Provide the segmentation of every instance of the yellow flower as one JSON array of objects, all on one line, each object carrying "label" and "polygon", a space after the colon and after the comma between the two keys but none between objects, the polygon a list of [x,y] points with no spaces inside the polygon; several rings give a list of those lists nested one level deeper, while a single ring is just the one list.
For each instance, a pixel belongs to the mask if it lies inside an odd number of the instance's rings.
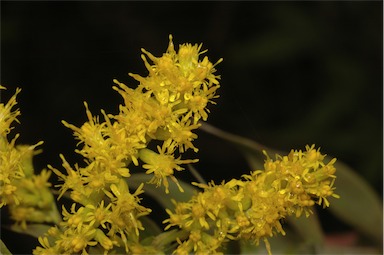
[{"label": "yellow flower", "polygon": [[11,142],[9,145],[5,138],[0,137],[0,142],[2,142],[0,150],[0,164],[1,168],[0,177],[0,196],[1,200],[0,203],[0,207],[5,205],[11,203],[19,204],[19,200],[15,194],[16,189],[17,191],[17,186],[15,185],[15,181],[25,176],[24,172],[21,165],[22,154],[16,149],[14,144],[17,137],[17,135]]},{"label": "yellow flower", "polygon": [[193,183],[204,190],[191,198],[188,203],[176,203],[175,211],[166,210],[170,217],[162,223],[168,223],[167,229],[174,225],[183,230],[190,231],[190,235],[185,242],[179,242],[179,246],[176,251],[191,252],[192,248],[197,253],[209,251],[216,252],[223,242],[234,239],[246,239],[258,244],[261,237],[264,241],[269,253],[271,253],[270,246],[267,237],[272,237],[277,233],[286,234],[279,221],[288,215],[295,214],[298,218],[304,211],[307,217],[311,212],[310,208],[316,202],[325,206],[329,206],[328,196],[339,197],[333,193],[335,176],[334,159],[327,164],[323,163],[324,156],[312,146],[306,146],[306,151],[292,151],[286,156],[277,156],[276,160],[272,160],[267,156],[263,170],[257,170],[243,176],[243,180],[234,180],[216,185],[212,182],[207,185]]},{"label": "yellow flower", "polygon": [[74,202],[71,207],[71,208],[70,212],[67,211],[64,206],[62,206],[63,222],[60,223],[62,226],[70,228],[77,228],[77,227],[81,228],[86,221],[85,221],[88,210],[85,210],[85,207],[80,207],[77,211],[76,209],[76,205]]},{"label": "yellow flower", "polygon": [[[162,104],[179,100],[182,102],[190,100],[193,96],[198,95],[198,91],[203,91],[207,92],[211,87],[215,87],[209,94],[205,94],[209,99],[214,98],[214,92],[219,87],[218,76],[214,75],[215,70],[214,66],[222,61],[222,58],[214,65],[206,57],[200,62],[199,56],[207,51],[200,52],[202,45],[198,45],[184,44],[180,45],[178,53],[175,50],[171,34],[168,40],[170,40],[168,48],[162,57],[157,58],[142,48],[143,53],[155,64],[151,66],[143,54],[142,58],[149,72],[148,77],[144,78],[138,75],[129,74],[140,82],[140,86],[154,95]],[[166,90],[166,97],[162,96]],[[201,88],[206,85],[206,89]]]},{"label": "yellow flower", "polygon": [[110,208],[111,212],[108,216],[108,221],[110,225],[107,235],[114,240],[119,238],[125,247],[126,252],[130,251],[129,250],[128,240],[127,237],[134,240],[138,240],[139,231],[144,229],[139,219],[141,217],[149,214],[151,210],[140,205],[139,203],[141,199],[137,196],[143,193],[143,184],[139,186],[135,192],[131,194],[125,181],[120,179],[120,182],[116,184],[112,184],[110,187],[111,192],[105,192],[110,199],[112,204]]},{"label": "yellow flower", "polygon": [[[0,165],[1,169],[0,176],[0,208],[5,205],[9,203],[19,203],[18,198],[13,194],[18,188],[14,185],[14,181],[21,178],[25,176],[23,169],[22,170],[21,160],[23,156],[21,152],[15,148],[15,142],[19,135],[17,134],[9,143],[7,137],[10,132],[12,128],[11,125],[14,121],[18,122],[17,118],[20,114],[20,111],[18,109],[12,110],[17,103],[16,98],[18,93],[20,93],[21,89],[17,89],[15,93],[9,100],[6,104],[0,102]],[[6,87],[0,86],[0,90]]]},{"label": "yellow flower", "polygon": [[[17,87],[15,94],[10,98],[8,102],[4,105],[4,103],[0,103],[0,136],[4,138],[8,135],[12,128],[11,125],[14,121],[18,122],[17,118],[20,114],[20,112],[17,108],[17,110],[12,110],[12,109],[17,103],[16,98],[19,93],[20,93],[21,89]],[[6,89],[6,88],[0,85],[0,90],[2,89]]]},{"label": "yellow flower", "polygon": [[90,204],[86,206],[89,210],[89,211],[86,215],[86,220],[90,225],[94,225],[96,227],[101,226],[105,229],[107,229],[106,223],[110,222],[111,209],[110,211],[110,209],[112,205],[110,202],[107,206],[104,206],[105,202],[102,199],[100,203],[96,208],[95,206]]},{"label": "yellow flower", "polygon": [[[53,196],[49,188],[51,185],[48,180],[50,176],[50,172],[43,169],[39,175],[35,175],[32,160],[34,155],[38,154],[40,151],[35,149],[44,142],[39,142],[34,145],[15,145],[18,134],[9,142],[7,136],[12,129],[11,125],[14,121],[18,122],[17,117],[21,114],[18,109],[13,111],[12,108],[17,104],[16,97],[21,90],[17,89],[15,93],[8,102],[7,104],[0,103],[0,202],[0,207],[7,205],[11,219],[15,221],[15,225],[20,226],[23,230],[27,229],[27,222],[44,223],[42,222],[57,223],[61,220],[57,211]],[[5,89],[1,85],[0,89]]]},{"label": "yellow flower", "polygon": [[[213,65],[208,59],[208,57],[204,57],[202,61],[198,57],[207,51],[201,51],[202,45],[181,44],[177,53],[172,42],[172,37],[170,34],[168,49],[161,57],[156,57],[142,48],[143,53],[142,58],[149,73],[148,77],[143,77],[136,74],[129,74],[134,78],[141,83],[136,90],[143,91],[148,95],[153,96],[157,100],[160,106],[170,106],[174,115],[176,112],[178,116],[167,119],[166,127],[173,136],[172,139],[179,142],[182,150],[184,145],[188,148],[192,148],[196,150],[190,142],[196,137],[191,136],[190,130],[198,127],[196,124],[200,119],[207,120],[209,110],[207,108],[207,103],[215,103],[212,99],[217,98],[216,91],[220,86],[218,80],[220,77],[213,74],[217,71],[214,67],[222,61],[222,58]],[[183,133],[177,132],[181,127],[189,129],[188,139]],[[155,64],[149,64],[147,57]]]},{"label": "yellow flower", "polygon": [[155,174],[150,182],[151,183],[155,183],[158,187],[163,183],[166,193],[169,193],[169,184],[167,178],[171,178],[172,181],[176,183],[182,193],[183,190],[179,183],[173,174],[175,170],[180,171],[185,169],[179,165],[184,164],[194,163],[198,161],[197,159],[191,160],[181,160],[181,156],[175,159],[174,153],[176,149],[175,144],[171,143],[171,140],[167,140],[167,141],[163,143],[162,147],[158,146],[157,145],[158,153],[155,152],[149,149],[144,149],[140,150],[139,155],[141,160],[145,163],[143,166],[144,169],[149,169],[145,172],[148,174]]},{"label": "yellow flower", "polygon": [[114,80],[114,82],[120,87],[114,86],[113,88],[124,98],[124,105],[120,105],[119,109],[120,111],[118,115],[111,117],[116,120],[125,131],[124,132],[130,136],[137,136],[139,140],[144,143],[147,142],[148,137],[154,139],[157,128],[164,126],[168,119],[172,118],[172,110],[170,105],[161,105],[149,95],[138,89],[134,90],[128,87],[124,84]]},{"label": "yellow flower", "polygon": [[80,168],[81,175],[85,185],[90,188],[93,189],[94,193],[101,192],[109,187],[110,184],[119,182],[120,176],[125,174],[124,168],[117,171],[118,173],[110,171],[102,164],[98,161],[94,161],[85,168]]},{"label": "yellow flower", "polygon": [[306,207],[313,205],[313,201],[324,207],[330,206],[327,197],[333,197],[338,198],[339,196],[334,193],[335,188],[333,187],[336,176],[334,174],[336,170],[334,166],[336,159],[333,159],[326,164],[323,162],[325,155],[320,154],[319,149],[314,149],[315,145],[310,146],[306,145],[306,151],[298,151],[292,150],[288,155],[283,157],[279,156],[274,161],[269,158],[267,154],[267,159],[265,163],[265,169],[275,177],[274,183],[269,182],[265,185],[271,185],[275,188],[279,187],[281,195],[282,193],[285,199],[300,206],[295,210],[297,215],[299,216],[303,210],[307,216],[311,213],[310,209],[306,209]]},{"label": "yellow flower", "polygon": [[62,254],[58,246],[51,246],[51,245],[47,236],[41,236],[37,238],[39,242],[42,247],[37,247],[33,250],[33,254],[36,255],[43,255]]},{"label": "yellow flower", "polygon": [[171,201],[175,206],[174,213],[169,209],[167,208],[165,209],[169,216],[169,218],[164,220],[162,223],[164,224],[168,223],[168,224],[165,228],[165,230],[167,230],[173,226],[179,226],[181,229],[185,222],[190,216],[188,213],[191,207],[191,203],[176,202],[176,201],[172,199]]},{"label": "yellow flower", "polygon": [[87,254],[87,247],[97,245],[98,242],[93,240],[96,234],[96,229],[87,225],[83,225],[85,226],[78,227],[74,229],[73,228],[69,228],[65,230],[60,239],[56,241],[56,243],[64,253],[75,254],[79,253],[83,254]]},{"label": "yellow flower", "polygon": [[86,108],[86,113],[88,117],[88,122],[84,123],[81,128],[76,127],[73,125],[63,121],[63,124],[74,131],[80,142],[84,144],[81,150],[77,150],[78,153],[92,161],[97,160],[99,163],[104,165],[109,171],[120,174],[127,178],[130,174],[127,165],[130,160],[137,162],[135,155],[137,153],[137,149],[145,147],[139,139],[134,137],[128,136],[123,131],[119,125],[112,125],[107,115],[103,111],[106,122],[99,123],[99,117],[93,117],[90,111],[89,111],[87,103],[84,103]]},{"label": "yellow flower", "polygon": [[191,131],[198,128],[202,125],[200,124],[192,124],[192,122],[190,119],[189,115],[185,115],[184,117],[172,123],[171,123],[167,126],[169,133],[169,139],[171,139],[178,147],[180,152],[182,153],[189,149],[190,148],[194,150],[196,152],[198,152],[198,148],[195,147],[192,142],[198,137],[195,133]]},{"label": "yellow flower", "polygon": [[104,254],[108,254],[106,253],[114,247],[114,246],[118,245],[118,242],[115,240],[112,241],[111,239],[107,237],[101,229],[98,229],[96,230],[95,239],[105,250]]},{"label": "yellow flower", "polygon": [[37,223],[50,222],[58,223],[60,220],[59,214],[57,211],[55,201],[50,189],[49,188],[51,185],[48,181],[51,172],[44,170],[38,175],[34,175],[30,178],[24,178],[13,181],[16,187],[15,196],[19,199],[19,204],[9,204],[9,212],[12,219],[24,229],[28,228],[26,222],[33,222]]},{"label": "yellow flower", "polygon": [[57,176],[63,180],[64,180],[64,184],[55,185],[58,187],[62,187],[60,189],[60,193],[59,198],[64,195],[65,192],[69,189],[75,190],[79,190],[79,189],[83,190],[84,186],[83,187],[84,181],[79,173],[77,164],[76,167],[75,165],[76,170],[73,169],[65,159],[63,155],[60,155],[61,158],[63,162],[63,166],[65,169],[67,173],[67,175],[66,175],[62,173],[58,170],[49,165],[48,166]]},{"label": "yellow flower", "polygon": [[[5,142],[0,150],[0,164],[1,168],[0,179],[0,183],[2,188],[0,192],[1,195],[2,205],[6,203],[14,203],[18,204],[20,199],[15,193],[19,185],[22,189],[22,185],[17,182],[24,178],[36,178],[33,173],[34,171],[32,163],[32,157],[38,153],[35,148],[43,143],[43,141],[31,146],[15,146],[16,137],[8,144],[5,140]],[[50,185],[47,181],[49,177],[45,179],[45,182],[42,178],[38,185]]]}]

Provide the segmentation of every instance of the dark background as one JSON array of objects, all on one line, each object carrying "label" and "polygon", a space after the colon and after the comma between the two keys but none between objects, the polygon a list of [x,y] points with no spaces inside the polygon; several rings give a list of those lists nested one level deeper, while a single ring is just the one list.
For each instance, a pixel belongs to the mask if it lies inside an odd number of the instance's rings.
[{"label": "dark background", "polygon": [[[15,130],[21,134],[19,143],[35,143],[43,139],[43,153],[35,158],[36,170],[42,169],[50,164],[60,169],[61,163],[58,154],[63,153],[71,164],[80,158],[73,153],[76,143],[71,132],[60,123],[62,119],[79,126],[86,120],[83,101],[87,101],[93,114],[99,114],[101,109],[116,115],[121,98],[112,88],[114,78],[132,87],[138,83],[128,76],[128,71],[145,76],[147,72],[140,57],[142,47],[159,57],[167,49],[169,33],[173,35],[175,45],[186,43],[203,43],[203,49],[208,49],[207,55],[214,64],[222,56],[225,61],[216,67],[222,78],[217,105],[210,105],[211,114],[207,122],[224,130],[251,138],[267,146],[281,150],[304,149],[305,145],[314,143],[322,148],[322,152],[334,156],[350,165],[382,195],[383,171],[383,47],[383,1],[293,2],[132,2],[126,1],[108,2],[104,1],[76,2],[25,2],[1,1],[1,84],[9,89],[1,94],[1,101],[8,101],[17,86],[23,89],[18,97],[19,107],[22,113]],[[199,131],[199,139],[195,142],[200,149],[199,154],[190,156],[201,158],[197,166],[204,178],[218,182],[239,176],[250,171],[240,154],[230,144]]]}]

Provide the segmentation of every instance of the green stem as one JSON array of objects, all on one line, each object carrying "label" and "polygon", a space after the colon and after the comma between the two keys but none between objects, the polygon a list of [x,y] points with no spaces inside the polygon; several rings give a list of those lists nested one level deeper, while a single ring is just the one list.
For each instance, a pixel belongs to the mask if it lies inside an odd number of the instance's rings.
[{"label": "green stem", "polygon": [[175,229],[173,230],[167,231],[156,236],[152,242],[152,245],[158,249],[161,250],[165,250],[171,243],[176,241],[177,238],[182,241],[189,237],[189,231],[177,229]]},{"label": "green stem", "polygon": [[228,141],[232,142],[236,144],[240,144],[250,149],[252,149],[261,152],[264,150],[268,151],[267,147],[252,140],[233,134],[226,132],[209,124],[205,123],[204,122],[200,128],[200,129],[206,132],[211,134]]},{"label": "green stem", "polygon": [[197,169],[190,164],[187,165],[187,166],[189,170],[194,177],[198,182],[203,184],[207,184],[207,183],[200,173],[197,170]]}]

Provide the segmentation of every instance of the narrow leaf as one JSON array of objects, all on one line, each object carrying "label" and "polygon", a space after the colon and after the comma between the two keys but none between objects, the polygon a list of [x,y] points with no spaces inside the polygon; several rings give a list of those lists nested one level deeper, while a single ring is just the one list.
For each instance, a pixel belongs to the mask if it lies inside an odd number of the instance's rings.
[{"label": "narrow leaf", "polygon": [[20,227],[21,226],[16,225],[12,225],[10,228],[12,231],[23,234],[26,234],[37,238],[47,232],[50,227],[51,229],[51,226],[50,225],[40,224],[28,224],[26,229],[25,230]]},{"label": "narrow leaf", "polygon": [[383,214],[382,201],[378,195],[368,183],[346,164],[340,161],[336,161],[334,165],[337,168],[336,172],[337,178],[335,183],[336,189],[336,193],[340,195],[340,199],[332,199],[330,209],[334,214],[345,222],[355,227],[363,233],[372,238],[380,244],[383,242],[383,234],[382,230],[383,224]]},{"label": "narrow leaf", "polygon": [[313,214],[307,218],[304,216],[297,218],[293,216],[289,216],[287,219],[288,224],[290,225],[301,238],[303,244],[304,242],[306,246],[310,247],[314,250],[320,251],[321,247],[323,247],[324,243],[324,236],[319,219],[317,215],[315,210],[313,208]]},{"label": "narrow leaf", "polygon": [[157,235],[163,232],[157,224],[149,217],[141,217],[140,220],[143,225],[144,229],[141,233],[140,235],[141,239],[144,239],[152,237]]},{"label": "narrow leaf", "polygon": [[8,249],[1,239],[0,240],[0,254],[3,255],[12,255],[12,254]]}]

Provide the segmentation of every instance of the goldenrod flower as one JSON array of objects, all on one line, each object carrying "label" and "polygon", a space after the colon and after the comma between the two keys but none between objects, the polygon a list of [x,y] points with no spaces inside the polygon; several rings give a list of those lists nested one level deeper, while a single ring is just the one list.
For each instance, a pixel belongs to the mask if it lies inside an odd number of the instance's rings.
[{"label": "goldenrod flower", "polygon": [[110,222],[111,213],[112,213],[110,209],[112,205],[110,202],[106,207],[105,205],[105,201],[101,200],[100,204],[96,207],[95,206],[90,204],[85,207],[88,208],[86,215],[86,219],[85,221],[89,222],[90,225],[95,225],[93,226],[98,227],[100,226],[105,229],[107,229],[106,223]]},{"label": "goldenrod flower", "polygon": [[[7,136],[12,129],[11,125],[21,113],[14,109],[19,88],[7,104],[0,104],[0,196],[0,207],[7,204],[13,219],[25,229],[28,222],[53,222],[57,225],[50,228],[44,236],[39,237],[40,246],[34,250],[33,254],[85,254],[98,252],[116,254],[122,253],[141,254],[159,254],[164,246],[176,240],[174,254],[222,254],[226,241],[242,239],[249,240],[257,244],[263,239],[269,254],[271,250],[267,237],[285,233],[280,220],[290,215],[299,217],[303,214],[308,217],[312,212],[311,208],[316,204],[326,207],[330,205],[329,197],[340,197],[334,193],[335,171],[335,158],[325,164],[325,157],[315,145],[307,146],[305,151],[292,150],[288,155],[272,159],[266,154],[264,169],[258,169],[240,178],[217,184],[210,182],[206,184],[192,183],[202,189],[187,202],[172,201],[176,207],[172,210],[165,208],[170,217],[162,222],[168,225],[164,229],[179,228],[159,236],[143,240],[139,233],[144,230],[143,218],[151,213],[151,209],[144,207],[141,202],[145,184],[141,183],[135,191],[130,190],[126,179],[131,177],[131,172],[140,167],[153,178],[148,183],[164,186],[165,192],[169,193],[169,178],[183,191],[174,172],[184,170],[183,164],[195,163],[199,159],[180,159],[188,149],[198,152],[193,142],[198,137],[195,131],[209,116],[208,104],[215,104],[220,79],[215,68],[223,59],[219,59],[214,65],[207,57],[200,57],[208,50],[202,50],[202,45],[182,44],[177,51],[170,35],[168,47],[163,56],[157,57],[142,48],[142,59],[149,74],[145,77],[129,73],[139,84],[134,90],[115,79],[113,88],[122,96],[124,103],[120,105],[116,116],[101,110],[101,116],[93,115],[84,101],[87,120],[80,128],[62,120],[63,125],[72,130],[80,147],[74,151],[84,157],[84,163],[72,165],[60,154],[65,174],[53,167],[48,166],[64,183],[55,186],[60,187],[59,198],[68,192],[74,202],[68,210],[62,206],[62,221],[58,217],[48,181],[51,171],[44,170],[38,175],[34,174],[32,158],[38,151],[34,150],[43,142],[30,146],[14,146],[19,134],[9,141]],[[151,150],[150,142],[157,146],[157,151]]]},{"label": "goldenrod flower", "polygon": [[0,179],[0,200],[0,207],[5,205],[11,203],[19,204],[19,200],[15,194],[17,187],[14,182],[19,179],[25,176],[24,172],[21,165],[22,154],[15,147],[15,143],[17,136],[8,144],[8,143],[5,137],[0,137],[1,148],[0,149],[0,164],[1,168]]},{"label": "goldenrod flower", "polygon": [[63,121],[63,124],[74,131],[80,142],[84,144],[81,150],[77,150],[77,152],[86,158],[92,161],[98,160],[97,161],[110,171],[121,175],[127,178],[130,174],[127,166],[128,160],[132,160],[136,163],[135,154],[137,153],[137,149],[145,147],[140,141],[141,140],[126,135],[120,128],[121,126],[112,125],[109,120],[108,116],[105,113],[106,122],[100,123],[99,118],[91,115],[93,114],[89,111],[87,103],[84,103],[86,108],[86,113],[88,117],[88,122],[84,123],[81,128],[78,128],[73,125]]},{"label": "goldenrod flower", "polygon": [[149,149],[144,149],[140,150],[139,155],[140,159],[145,163],[143,166],[144,169],[149,169],[145,172],[148,174],[154,174],[153,178],[150,181],[150,183],[154,183],[158,186],[163,183],[166,193],[170,193],[169,192],[168,188],[169,186],[167,178],[171,178],[171,180],[175,182],[181,191],[183,191],[177,180],[174,176],[174,171],[182,171],[184,168],[179,165],[183,164],[194,163],[198,161],[197,159],[191,160],[181,160],[181,156],[175,159],[174,153],[176,149],[175,144],[170,141],[172,140],[168,140],[163,143],[162,147],[158,146],[157,145],[158,153],[155,152]]},{"label": "goldenrod flower", "polygon": [[88,254],[86,250],[88,246],[95,246],[98,242],[94,240],[96,233],[96,229],[88,225],[85,225],[80,227],[74,228],[69,228],[62,234],[60,239],[55,242],[55,245],[57,245],[63,253],[74,254],[80,253],[83,254]]},{"label": "goldenrod flower", "polygon": [[[250,240],[258,244],[260,239],[264,240],[269,253],[271,253],[267,237],[271,237],[278,233],[286,235],[279,220],[293,213],[298,218],[304,211],[307,217],[312,213],[311,208],[316,202],[320,205],[329,206],[328,196],[338,197],[334,192],[335,169],[333,165],[336,159],[331,160],[327,164],[323,162],[325,156],[313,147],[306,146],[306,151],[292,151],[286,156],[277,156],[276,160],[272,160],[267,156],[263,170],[257,170],[243,176],[243,180],[234,179],[228,182],[216,185],[212,182],[207,185],[201,184],[195,184],[205,190],[196,195],[187,203],[176,203],[176,207],[174,212],[167,210],[170,217],[163,222],[168,224],[167,229],[172,226],[177,226],[183,230],[189,231],[190,235],[186,241],[182,242],[175,252],[190,253],[204,253],[208,250],[213,253],[220,251],[221,244],[228,240],[241,238]],[[204,235],[210,237],[204,239]]]},{"label": "goldenrod flower", "polygon": [[[20,93],[21,89],[17,89],[15,93],[9,100],[6,104],[0,102],[0,164],[1,168],[0,177],[0,208],[6,204],[11,202],[19,203],[18,199],[14,194],[17,188],[14,184],[13,181],[19,179],[25,176],[21,164],[22,153],[15,148],[15,142],[19,135],[16,135],[9,143],[7,136],[10,132],[12,128],[11,125],[14,121],[18,121],[17,118],[20,114],[19,109],[13,110],[14,107],[17,103],[16,98],[18,93]],[[0,86],[0,90],[6,87]]]},{"label": "goldenrod flower", "polygon": [[118,246],[118,242],[116,240],[112,240],[108,237],[105,234],[101,229],[96,229],[96,233],[94,238],[105,250],[104,254],[107,254],[108,251],[112,249],[113,249],[114,246]]},{"label": "goldenrod flower", "polygon": [[38,175],[34,175],[30,178],[22,178],[13,182],[17,188],[14,195],[19,199],[20,203],[18,204],[9,204],[9,210],[11,218],[16,221],[17,224],[20,224],[23,229],[27,229],[27,222],[34,222],[38,223],[49,222],[58,222],[60,221],[56,207],[56,205],[50,189],[51,184],[48,181],[51,172],[44,170]]},{"label": "goldenrod flower", "polygon": [[123,232],[127,234],[134,235],[139,235],[139,230],[143,230],[142,225],[138,218],[147,215],[151,212],[151,210],[140,205],[140,199],[138,195],[143,193],[143,184],[132,194],[129,192],[128,187],[125,181],[121,180],[117,185],[113,184],[111,186],[111,193],[107,194],[111,200],[112,204],[111,208],[112,212],[110,216],[111,226],[110,234],[113,232],[122,234]]},{"label": "goldenrod flower", "polygon": [[[222,58],[213,65],[206,56],[201,62],[198,57],[207,51],[200,52],[202,45],[181,44],[177,53],[172,42],[172,36],[169,37],[170,41],[167,51],[160,57],[156,57],[142,48],[143,53],[142,58],[149,72],[148,76],[144,77],[134,74],[129,74],[141,83],[136,90],[142,91],[146,94],[155,98],[160,106],[170,106],[172,110],[172,115],[165,118],[166,122],[163,127],[170,133],[171,138],[180,145],[181,152],[185,149],[191,148],[196,149],[190,142],[197,137],[190,131],[199,127],[197,123],[200,119],[207,120],[207,104],[217,97],[216,92],[220,86],[218,80],[220,77],[214,74],[216,70],[214,66],[221,62]],[[146,57],[147,56],[154,64],[150,65]]]},{"label": "goldenrod flower", "polygon": [[196,124],[192,124],[192,122],[190,118],[190,115],[185,115],[183,118],[179,119],[174,122],[167,125],[168,131],[168,141],[169,139],[178,146],[179,151],[182,153],[189,149],[190,148],[194,150],[196,152],[198,152],[198,148],[195,147],[192,142],[198,137],[195,133],[191,131],[198,128],[202,125],[198,123]]},{"label": "goldenrod flower", "polygon": [[38,237],[38,240],[41,246],[40,248],[39,246],[34,249],[33,254],[46,255],[58,254],[62,254],[59,247],[55,245],[53,246],[51,245],[47,236],[42,236]]},{"label": "goldenrod flower", "polygon": [[67,211],[63,205],[62,208],[63,220],[60,224],[60,225],[71,228],[81,228],[86,221],[87,211],[85,211],[85,207],[81,207],[78,209],[76,209],[76,203],[73,203],[71,207],[71,208],[70,212]]},{"label": "goldenrod flower", "polygon": [[[10,216],[15,222],[18,225],[23,229],[27,229],[27,222],[43,223],[44,222],[54,222],[56,223],[60,221],[52,193],[49,189],[51,185],[48,180],[50,176],[50,172],[43,169],[39,175],[35,175],[32,160],[34,155],[38,154],[40,151],[35,149],[44,142],[39,142],[34,145],[16,145],[16,139],[20,136],[18,134],[9,142],[7,137],[12,128],[11,125],[14,121],[17,121],[16,117],[20,115],[20,111],[11,109],[17,104],[16,97],[21,90],[17,89],[15,93],[8,102],[7,104],[0,103],[0,201],[0,207],[8,205]],[[0,89],[5,89],[1,85]]]},{"label": "goldenrod flower", "polygon": [[60,178],[64,181],[64,184],[55,185],[58,187],[61,187],[60,192],[59,198],[64,195],[64,194],[68,189],[79,190],[84,190],[84,186],[83,185],[84,181],[78,170],[79,169],[78,165],[74,166],[77,168],[75,168],[76,170],[73,169],[65,159],[63,155],[60,155],[61,158],[63,162],[63,167],[66,169],[67,175],[61,173],[61,172],[49,165],[48,167]]},{"label": "goldenrod flower", "polygon": [[[10,98],[8,102],[4,105],[4,103],[0,103],[0,135],[1,137],[5,137],[11,130],[12,129],[11,125],[14,121],[18,122],[17,118],[20,114],[20,112],[18,109],[14,110],[11,109],[17,104],[16,96],[20,93],[21,89],[17,87],[15,94]],[[0,90],[2,89],[6,89],[6,88],[0,85]]]},{"label": "goldenrod flower", "polygon": [[[175,51],[171,35],[169,38],[170,42],[167,50],[162,57],[156,57],[142,48],[143,53],[142,58],[149,72],[148,78],[133,74],[129,74],[140,82],[139,88],[145,89],[155,96],[155,97],[161,104],[165,104],[175,102],[179,102],[178,108],[188,107],[189,101],[193,100],[196,96],[198,101],[202,102],[196,108],[196,104],[190,104],[189,106],[195,106],[188,109],[195,114],[194,123],[198,121],[208,101],[216,97],[215,92],[219,87],[218,76],[213,74],[217,70],[213,67],[222,61],[221,58],[214,66],[206,57],[201,61],[198,56],[206,51],[200,52],[202,45],[197,45],[186,44],[180,45],[178,53]],[[155,64],[150,65],[145,55]],[[206,115],[203,114],[204,120],[206,120]]]}]

